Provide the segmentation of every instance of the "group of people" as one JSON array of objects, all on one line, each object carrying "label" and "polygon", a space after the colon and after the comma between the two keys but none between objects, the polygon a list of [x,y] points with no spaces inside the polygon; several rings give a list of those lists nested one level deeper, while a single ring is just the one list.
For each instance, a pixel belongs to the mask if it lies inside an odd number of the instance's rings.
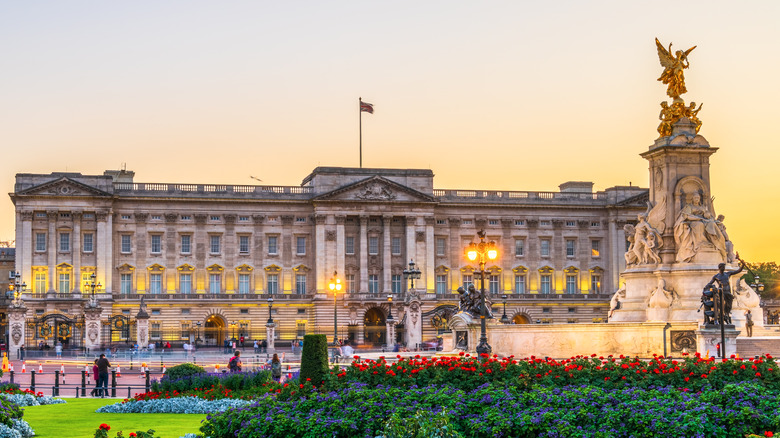
[{"label": "group of people", "polygon": [[101,354],[98,359],[94,359],[94,364],[92,369],[93,375],[93,379],[95,382],[95,387],[91,392],[91,397],[100,397],[104,398],[108,396],[108,376],[111,365],[105,354]]},{"label": "group of people", "polygon": [[[272,379],[277,382],[280,382],[282,377],[282,364],[278,354],[274,353],[269,363]],[[232,373],[242,372],[243,364],[241,358],[241,351],[236,350],[228,363],[228,370]],[[282,360],[284,357],[284,353],[282,353]]]}]

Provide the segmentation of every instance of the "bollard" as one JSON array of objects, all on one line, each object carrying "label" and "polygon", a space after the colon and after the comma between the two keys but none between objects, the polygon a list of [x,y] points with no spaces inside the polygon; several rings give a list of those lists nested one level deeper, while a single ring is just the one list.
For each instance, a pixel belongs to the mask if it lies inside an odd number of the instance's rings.
[{"label": "bollard", "polygon": [[13,384],[14,384],[14,377],[15,373],[14,371],[10,371],[10,383]]},{"label": "bollard", "polygon": [[[81,397],[86,397],[86,371],[82,370],[81,373]],[[77,389],[77,396],[78,398],[78,393],[79,391]]]},{"label": "bollard", "polygon": [[197,365],[197,360],[195,356],[193,356],[193,364],[196,365]]},{"label": "bollard", "polygon": [[128,386],[128,392],[127,399],[130,399],[131,397],[131,388],[132,387]]},{"label": "bollard", "polygon": [[133,365],[132,356],[131,354],[130,363],[130,368],[131,372],[133,369]]},{"label": "bollard", "polygon": [[160,368],[161,372],[163,371],[164,367],[163,357],[161,354],[160,361]]},{"label": "bollard", "polygon": [[54,386],[52,390],[52,396],[54,397],[59,396],[59,382],[60,372],[59,370],[55,370],[54,375],[55,377]]},{"label": "bollard", "polygon": [[111,389],[112,389],[111,393],[111,397],[116,397],[116,388],[117,384],[116,375],[116,370],[112,370],[111,373]]},{"label": "bollard", "polygon": [[31,370],[31,377],[30,390],[33,392],[35,392],[35,374],[36,374],[35,370]]},{"label": "bollard", "polygon": [[150,381],[150,373],[147,369],[145,372],[145,392],[149,392],[151,390]]}]

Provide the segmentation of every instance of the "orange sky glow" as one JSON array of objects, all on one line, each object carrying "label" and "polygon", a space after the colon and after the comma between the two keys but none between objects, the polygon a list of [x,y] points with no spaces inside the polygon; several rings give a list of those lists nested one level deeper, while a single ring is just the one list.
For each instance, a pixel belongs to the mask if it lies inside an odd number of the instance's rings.
[{"label": "orange sky glow", "polygon": [[[698,44],[690,56],[685,101],[703,103],[701,133],[718,151],[710,160],[716,213],[725,215],[729,236],[745,261],[778,261],[780,196],[775,175],[780,159],[775,103],[780,101],[780,62],[775,45],[780,39],[780,1],[755,1],[748,7],[725,1],[657,2],[594,1],[524,2],[397,1],[393,2],[145,1],[129,2],[6,2],[0,5],[0,42],[2,46],[0,92],[0,189],[12,193],[15,174],[66,171],[95,174],[124,165],[136,172],[136,182],[296,185],[316,166],[358,167],[358,96],[375,105],[375,114],[363,116],[363,162],[365,167],[432,168],[437,188],[555,191],[565,181],[594,181],[596,191],[615,185],[648,185],[647,162],[639,156],[657,136],[659,104],[666,97],[653,38],[682,50]],[[0,203],[0,240],[14,239],[14,206],[7,196]]]}]

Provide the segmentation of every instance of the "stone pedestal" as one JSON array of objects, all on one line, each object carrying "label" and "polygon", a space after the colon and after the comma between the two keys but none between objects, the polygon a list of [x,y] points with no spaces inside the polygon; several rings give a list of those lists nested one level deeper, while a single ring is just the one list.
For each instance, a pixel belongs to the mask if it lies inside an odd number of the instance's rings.
[{"label": "stone pedestal", "polygon": [[395,344],[396,335],[395,324],[395,320],[390,320],[392,321],[387,321],[386,326],[386,347],[391,350],[392,350]]},{"label": "stone pedestal", "polygon": [[[696,331],[697,345],[697,351],[703,355],[709,352],[709,356],[718,356],[717,345],[721,343],[721,331],[719,326],[715,325],[709,326],[702,326]],[[725,358],[737,353],[736,340],[741,331],[736,330],[734,325],[725,325]]]},{"label": "stone pedestal", "polygon": [[275,351],[275,323],[267,323],[266,326],[267,348],[267,352],[272,355]]},{"label": "stone pedestal", "polygon": [[406,302],[405,300],[405,343],[408,348],[414,348],[422,342],[422,326],[421,303],[419,296],[414,290],[409,292]]},{"label": "stone pedestal", "polygon": [[98,306],[96,307],[88,307],[85,308],[85,326],[86,332],[85,347],[91,351],[102,349],[101,328],[101,322],[102,308]]},{"label": "stone pedestal", "polygon": [[26,317],[27,309],[22,302],[19,306],[12,305],[8,307],[9,331],[9,341],[10,345],[8,346],[9,354],[9,358],[15,358],[18,353],[20,347],[25,343],[26,335]]},{"label": "stone pedestal", "polygon": [[140,349],[144,349],[148,347],[149,343],[149,315],[140,315],[140,314],[136,316],[136,337],[138,345]]}]

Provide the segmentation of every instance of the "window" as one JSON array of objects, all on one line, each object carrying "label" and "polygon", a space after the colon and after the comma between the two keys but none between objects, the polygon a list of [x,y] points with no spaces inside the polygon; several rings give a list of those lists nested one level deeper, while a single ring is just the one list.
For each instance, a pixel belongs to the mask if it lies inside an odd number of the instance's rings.
[{"label": "window", "polygon": [[241,222],[248,222],[249,220],[249,216],[239,216],[238,220]]},{"label": "window", "polygon": [[47,285],[46,282],[46,274],[42,272],[36,272],[34,278],[34,293],[45,293]]},{"label": "window", "polygon": [[192,274],[180,274],[179,278],[180,284],[180,294],[192,294]]},{"label": "window", "polygon": [[151,325],[150,332],[150,338],[153,339],[159,340],[161,337],[161,323],[159,322],[154,322],[149,325]]},{"label": "window", "polygon": [[436,281],[435,286],[437,295],[438,294],[446,294],[447,290],[447,276],[442,274],[438,274],[440,275],[436,275]]},{"label": "window", "polygon": [[298,223],[306,223],[306,217],[295,217],[295,222]]},{"label": "window", "polygon": [[211,215],[210,218],[211,221],[218,221],[220,220],[220,216],[215,215]]},{"label": "window", "polygon": [[304,274],[296,274],[296,293],[299,294],[306,294],[306,275]]},{"label": "window", "polygon": [[353,274],[347,274],[346,277],[347,292],[350,293],[354,293],[356,290],[356,282],[355,275]]},{"label": "window", "polygon": [[436,224],[439,225],[446,225],[447,222],[446,219],[436,219]]},{"label": "window", "polygon": [[38,251],[46,251],[46,234],[44,233],[36,233],[35,236],[35,250]]},{"label": "window", "polygon": [[525,225],[525,221],[523,220],[515,220],[515,225],[517,226],[521,226]]},{"label": "window", "polygon": [[189,308],[182,308],[181,310],[181,314],[190,314],[191,312]]},{"label": "window", "polygon": [[122,216],[121,214],[121,219],[126,220],[130,220],[132,216],[124,214]]},{"label": "window", "polygon": [[375,236],[371,236],[373,237],[369,237],[369,247],[368,251],[370,255],[377,255],[379,250],[378,251],[379,243],[378,245],[379,238]]},{"label": "window", "polygon": [[489,280],[489,290],[491,294],[495,295],[499,294],[500,289],[499,288],[499,278],[500,276],[496,274],[491,274]]},{"label": "window", "polygon": [[243,308],[241,309],[240,310],[240,314],[249,314],[249,309]]},{"label": "window", "polygon": [[221,291],[221,274],[213,274],[213,273],[209,275],[209,292],[212,294],[219,294]]},{"label": "window", "polygon": [[590,225],[592,228],[596,228],[600,227],[600,222],[598,221],[592,221]]},{"label": "window", "polygon": [[150,249],[152,254],[160,254],[161,252],[161,240],[162,236],[158,234],[155,234],[151,235],[151,247]]},{"label": "window", "polygon": [[152,309],[151,312],[152,315],[159,315],[161,314],[161,310],[159,309]]},{"label": "window", "polygon": [[62,218],[70,218],[71,216],[71,214],[69,213],[59,213],[59,217]]},{"label": "window", "polygon": [[575,227],[576,225],[576,221],[568,220],[566,222],[566,226],[569,227]]},{"label": "window", "polygon": [[540,242],[540,255],[543,257],[549,257],[550,255],[550,240],[548,239],[541,239]]},{"label": "window", "polygon": [[278,294],[278,290],[279,280],[278,274],[268,274],[267,277],[267,293],[270,294]]},{"label": "window", "polygon": [[85,253],[89,253],[93,252],[94,248],[94,234],[92,233],[87,233],[83,234],[83,244],[82,251]]},{"label": "window", "polygon": [[380,293],[379,292],[379,288],[378,275],[374,274],[370,274],[369,277],[369,293],[374,294]]},{"label": "window", "polygon": [[276,236],[268,236],[268,254],[270,255],[274,255],[278,254],[278,246],[277,248],[278,237]]},{"label": "window", "polygon": [[249,294],[250,290],[250,275],[248,274],[239,274],[238,283],[238,293],[241,294]]},{"label": "window", "polygon": [[43,212],[37,212],[35,215],[36,217],[41,218],[46,218],[47,216],[47,214]]},{"label": "window", "polygon": [[438,256],[445,256],[446,252],[446,242],[445,238],[436,238],[435,243],[435,248],[437,257]]},{"label": "window", "polygon": [[577,280],[577,275],[575,274],[566,274],[566,293],[569,294],[573,294],[577,292],[576,284]]},{"label": "window", "polygon": [[576,313],[576,308],[572,307],[569,307],[568,309],[568,313]]},{"label": "window", "polygon": [[126,254],[131,253],[132,249],[131,244],[131,236],[129,235],[124,234],[120,236],[121,242],[120,249],[121,253],[125,253]]},{"label": "window", "polygon": [[130,294],[132,291],[132,274],[124,273],[120,275],[120,292],[123,294]]},{"label": "window", "polygon": [[392,293],[396,294],[400,294],[402,291],[402,278],[400,274],[393,274],[391,277],[391,289]]},{"label": "window", "polygon": [[473,223],[472,219],[464,219],[462,223],[464,224],[462,225],[472,225]]},{"label": "window", "polygon": [[541,274],[541,276],[540,293],[545,294],[550,294],[551,292],[552,276],[551,274]]},{"label": "window", "polygon": [[345,253],[349,255],[351,255],[355,253],[354,237],[352,236],[347,236],[345,239]]},{"label": "window", "polygon": [[158,294],[162,293],[162,274],[157,273],[155,274],[150,274],[150,290],[149,290],[151,294]]},{"label": "window", "polygon": [[248,254],[249,252],[249,236],[244,235],[240,235],[242,236],[239,236],[239,253],[242,254]]},{"label": "window", "polygon": [[474,284],[473,283],[473,276],[471,275],[463,275],[462,278],[462,285],[465,290],[468,290],[469,286]]},{"label": "window", "polygon": [[577,323],[577,319],[572,318],[568,318],[570,319],[567,319],[567,323],[570,324],[572,324]]},{"label": "window", "polygon": [[181,253],[186,254],[192,253],[191,252],[191,240],[192,236],[190,235],[182,235],[180,236],[181,244]]},{"label": "window", "polygon": [[60,233],[60,246],[59,251],[64,252],[69,252],[70,250],[70,234],[68,233]]},{"label": "window", "polygon": [[600,293],[602,292],[601,287],[601,274],[599,273],[592,273],[591,276],[591,291],[594,293]]},{"label": "window", "polygon": [[181,220],[186,221],[188,221],[192,219],[193,218],[189,215],[182,215],[181,218]]},{"label": "window", "polygon": [[70,291],[70,274],[68,273],[60,273],[59,275],[58,292],[62,294],[69,293]]},{"label": "window", "polygon": [[299,338],[303,338],[306,334],[306,322],[302,321],[298,321],[300,322],[297,322],[297,330],[296,330],[298,339]]},{"label": "window", "polygon": [[491,219],[488,221],[489,225],[499,225],[499,220],[493,219]]},{"label": "window", "polygon": [[566,256],[569,257],[574,257],[575,255],[575,240],[571,239],[567,239],[565,240],[566,250]]},{"label": "window", "polygon": [[519,275],[515,275],[515,293],[519,294],[523,294],[526,293],[526,277],[525,275],[521,275],[517,274]]},{"label": "window", "polygon": [[540,226],[551,226],[551,221],[549,220],[541,220],[540,222]]},{"label": "window", "polygon": [[391,251],[392,255],[400,255],[401,253],[401,238],[399,237],[393,237],[391,241]]},{"label": "window", "polygon": [[306,253],[306,237],[297,237],[296,240],[296,254],[299,255],[305,255]]},{"label": "window", "polygon": [[549,313],[547,314],[551,313],[551,308],[547,307],[543,307],[545,308],[542,308],[542,313]]},{"label": "window", "polygon": [[153,220],[161,220],[162,218],[162,216],[160,215],[152,215],[151,218]]},{"label": "window", "polygon": [[515,239],[515,256],[520,257],[524,256],[525,240],[523,239]]},{"label": "window", "polygon": [[210,238],[210,253],[213,254],[219,254],[221,251],[221,236],[217,235],[211,235]]},{"label": "window", "polygon": [[591,256],[594,257],[599,257],[600,255],[600,240],[592,240],[591,243]]},{"label": "window", "polygon": [[190,322],[182,322],[181,325],[181,330],[180,337],[184,339],[189,339],[190,326]]}]

